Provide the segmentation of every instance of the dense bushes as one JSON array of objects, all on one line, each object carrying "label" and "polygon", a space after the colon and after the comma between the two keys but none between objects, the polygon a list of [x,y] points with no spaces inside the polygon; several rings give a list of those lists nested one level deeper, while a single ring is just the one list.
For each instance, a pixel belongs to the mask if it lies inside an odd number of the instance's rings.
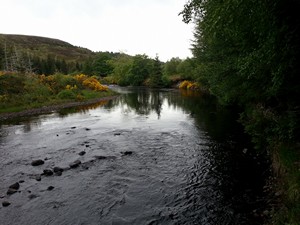
[{"label": "dense bushes", "polygon": [[75,76],[58,74],[46,76],[44,75],[39,75],[16,73],[4,73],[2,72],[0,76],[0,112],[13,111],[18,107],[20,111],[25,108],[37,107],[46,104],[50,104],[64,100],[83,100],[85,99],[101,97],[104,93],[109,91],[107,86],[101,85],[99,81],[94,77],[90,77],[83,74],[73,75]]}]

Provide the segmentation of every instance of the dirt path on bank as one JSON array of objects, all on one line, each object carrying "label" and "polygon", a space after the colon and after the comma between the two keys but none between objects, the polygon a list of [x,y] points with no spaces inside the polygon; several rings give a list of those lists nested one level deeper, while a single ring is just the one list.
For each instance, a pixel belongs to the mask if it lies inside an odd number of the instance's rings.
[{"label": "dirt path on bank", "polygon": [[11,119],[19,117],[30,116],[48,113],[59,110],[72,107],[88,105],[103,101],[107,101],[118,97],[120,95],[114,95],[116,96],[111,96],[94,99],[89,100],[80,102],[72,102],[55,105],[47,106],[25,110],[20,112],[0,113],[0,121]]}]

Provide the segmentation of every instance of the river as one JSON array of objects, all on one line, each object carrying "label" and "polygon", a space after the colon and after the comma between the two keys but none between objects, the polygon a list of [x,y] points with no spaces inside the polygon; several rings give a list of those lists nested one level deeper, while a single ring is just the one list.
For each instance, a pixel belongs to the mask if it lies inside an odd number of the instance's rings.
[{"label": "river", "polygon": [[[121,95],[115,99],[86,107],[80,107],[42,115],[6,121],[0,124],[0,202],[10,202],[8,207],[0,206],[0,225],[67,225],[126,224],[130,225],[157,224],[198,224],[219,225],[261,224],[262,220],[255,212],[264,207],[264,197],[263,188],[266,177],[266,165],[262,157],[253,153],[252,148],[240,125],[236,121],[237,117],[227,109],[217,106],[212,99],[193,92],[182,92],[175,90],[154,90],[139,88],[124,88],[114,87]],[[63,168],[62,174],[47,176],[42,173],[44,169]],[[8,186],[17,182],[21,185],[16,194],[7,195]],[[32,161],[42,159],[45,163],[39,166],[31,166]],[[81,164],[74,168],[70,168],[70,164],[79,159]]]}]

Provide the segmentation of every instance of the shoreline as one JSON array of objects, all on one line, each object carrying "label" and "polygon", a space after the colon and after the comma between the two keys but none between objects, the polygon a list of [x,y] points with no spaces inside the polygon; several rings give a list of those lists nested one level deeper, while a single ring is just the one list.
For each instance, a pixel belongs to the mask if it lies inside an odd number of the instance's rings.
[{"label": "shoreline", "polygon": [[69,102],[55,105],[45,106],[42,107],[29,109],[18,112],[0,113],[0,121],[4,121],[9,119],[13,119],[18,117],[35,116],[33,115],[46,114],[55,111],[67,108],[82,106],[93,104],[98,102],[111,100],[118,97],[120,95],[112,95],[114,96],[110,96],[98,98],[80,102]]}]

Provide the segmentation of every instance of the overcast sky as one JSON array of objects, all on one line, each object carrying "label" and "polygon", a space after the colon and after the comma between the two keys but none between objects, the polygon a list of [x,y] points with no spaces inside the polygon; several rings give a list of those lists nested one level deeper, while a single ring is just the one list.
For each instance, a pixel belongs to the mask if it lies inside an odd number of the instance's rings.
[{"label": "overcast sky", "polygon": [[177,14],[182,10],[185,0],[0,0],[0,19],[1,23],[0,28],[0,33],[9,34],[20,34],[41,36],[59,39],[70,43],[76,46],[84,47],[96,51],[103,51],[124,52],[131,55],[140,54],[146,54],[153,58],[158,54],[161,60],[165,61],[173,57],[187,58],[191,56],[190,48],[191,41],[193,37],[192,25],[188,25],[182,22],[182,18]]}]

